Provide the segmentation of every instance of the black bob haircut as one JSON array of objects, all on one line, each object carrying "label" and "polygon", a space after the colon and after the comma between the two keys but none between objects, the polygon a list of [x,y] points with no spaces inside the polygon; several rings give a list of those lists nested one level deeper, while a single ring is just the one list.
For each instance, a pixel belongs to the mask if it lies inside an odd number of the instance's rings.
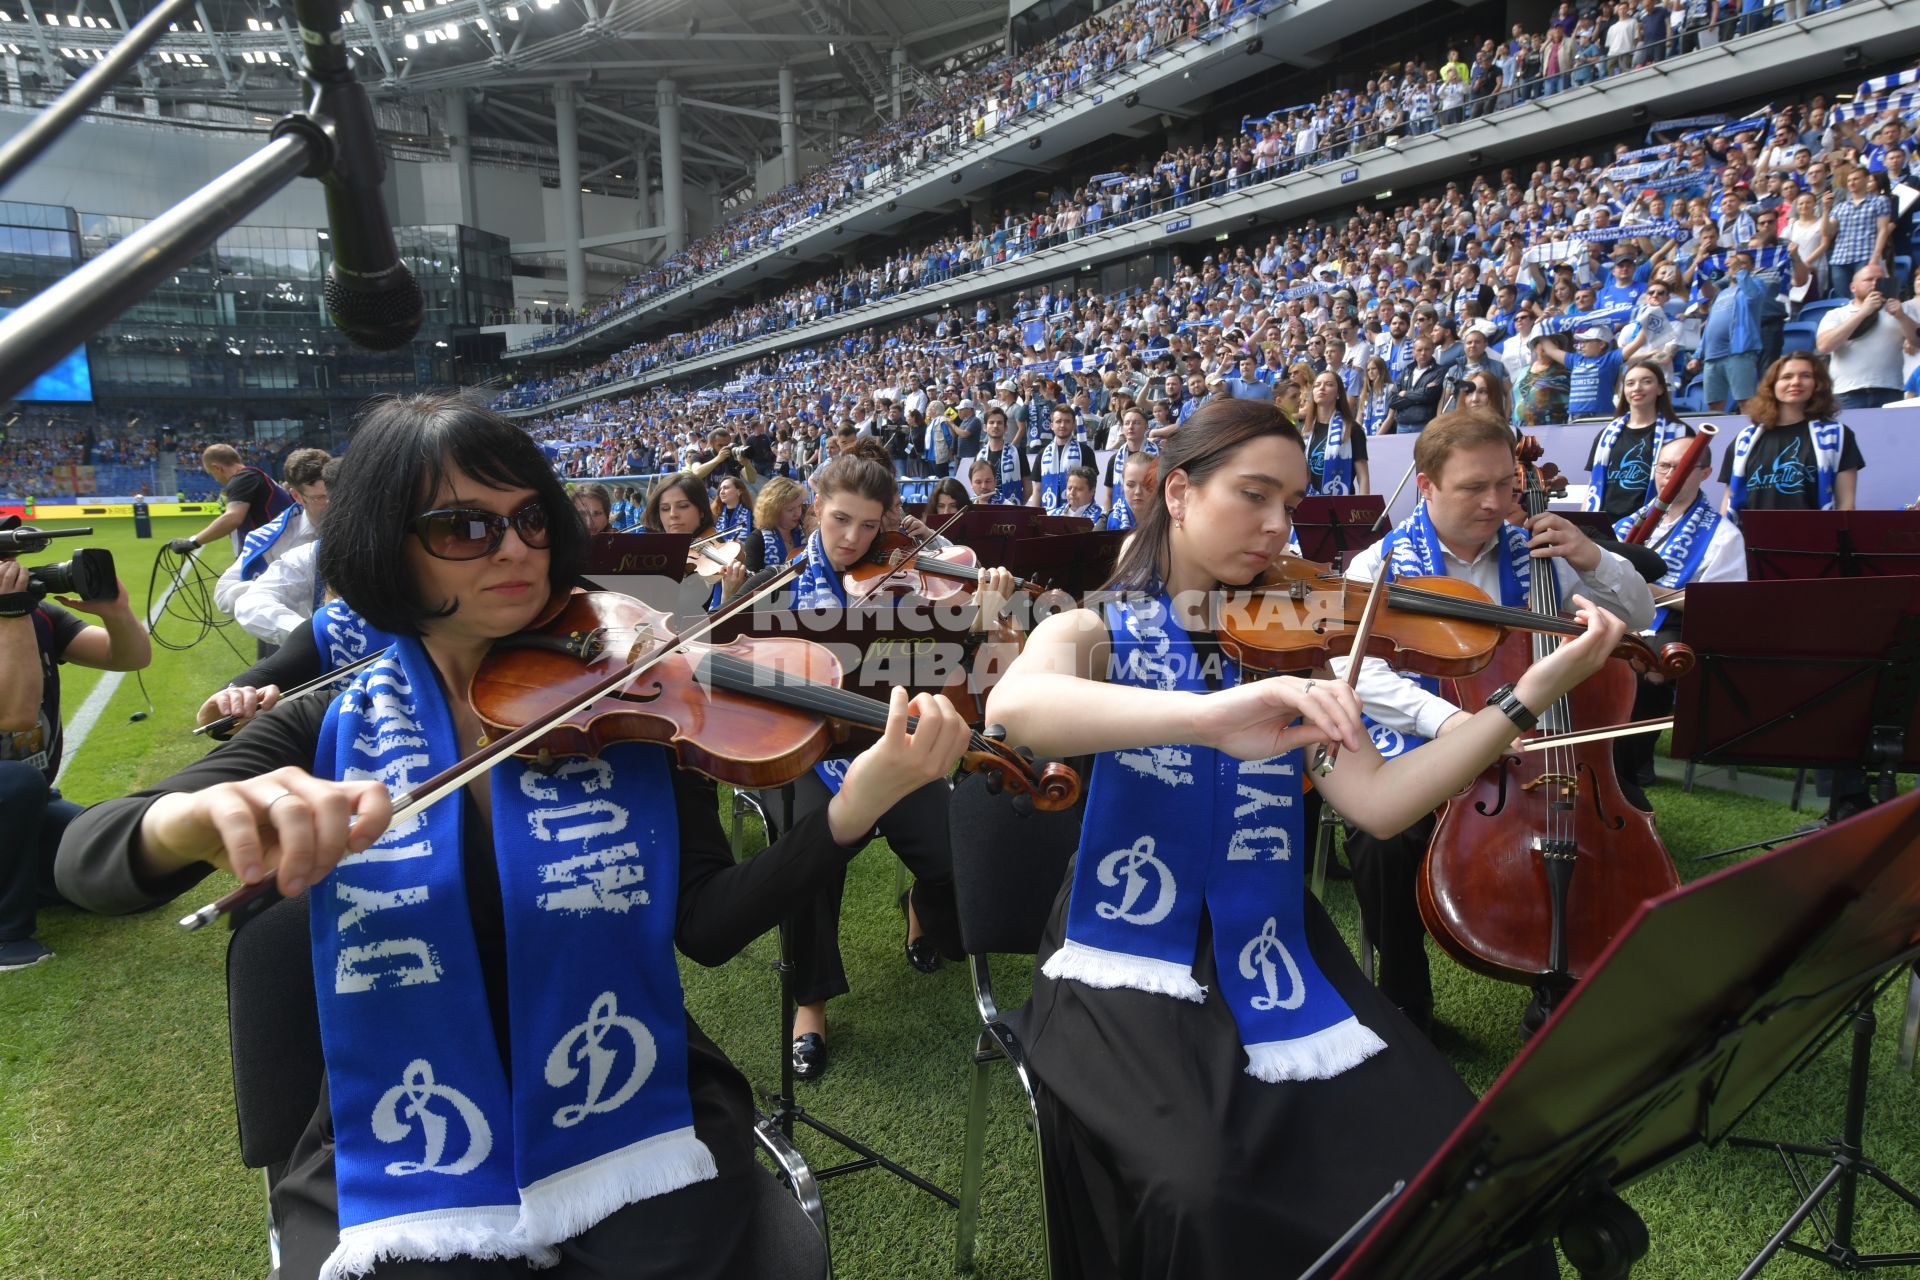
[{"label": "black bob haircut", "polygon": [[555,596],[567,592],[584,568],[590,538],[548,459],[527,433],[493,412],[452,394],[427,393],[379,400],[365,411],[341,460],[337,490],[331,484],[326,536],[320,539],[316,565],[323,581],[373,626],[390,634],[418,636],[426,624],[450,614],[455,606],[424,600],[407,567],[406,542],[415,539],[411,521],[430,507],[450,468],[457,468],[479,484],[498,489],[532,489],[546,509],[549,529],[549,586]]}]

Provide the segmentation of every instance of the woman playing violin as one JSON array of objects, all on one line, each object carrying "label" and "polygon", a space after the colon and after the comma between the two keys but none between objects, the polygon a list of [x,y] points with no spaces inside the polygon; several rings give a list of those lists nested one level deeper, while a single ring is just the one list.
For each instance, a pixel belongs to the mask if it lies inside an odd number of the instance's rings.
[{"label": "woman playing violin", "polygon": [[774,476],[763,485],[755,501],[754,520],[758,535],[748,535],[742,560],[748,572],[756,572],[767,566],[785,563],[799,553],[805,543],[806,533],[803,527],[807,503],[805,491],[797,481],[785,476]]},{"label": "woman playing violin", "polygon": [[[645,507],[644,524],[648,530],[669,534],[690,534],[697,543],[716,534],[711,500],[704,481],[692,473],[682,472],[658,483],[650,493]],[[706,602],[707,609],[716,608],[739,592],[747,577],[746,568],[737,557],[717,570],[717,579]],[[697,572],[707,558],[695,550],[688,567]]]},{"label": "woman playing violin", "polygon": [[[321,571],[351,604],[398,640],[328,708],[313,700],[264,712],[227,745],[152,789],[90,808],[71,828],[58,874],[70,897],[96,910],[130,912],[165,903],[218,868],[255,882],[271,868],[283,893],[309,892],[326,1074],[322,1101],[271,1196],[286,1277],[349,1274],[389,1277],[634,1276],[740,1277],[756,1237],[795,1206],[751,1158],[749,1086],[684,1013],[673,950],[716,966],[773,925],[792,901],[834,881],[884,812],[952,769],[968,735],[944,698],[895,696],[881,740],[850,762],[839,793],[752,861],[735,865],[718,822],[716,788],[649,743],[625,742],[545,769],[510,757],[448,800],[390,823],[390,793],[456,762],[484,730],[463,692],[492,646],[549,614],[582,565],[586,536],[561,485],[528,435],[490,412],[447,397],[417,396],[376,405],[358,428]],[[823,1251],[794,1261],[793,1275],[824,1275]]]},{"label": "woman playing violin", "polygon": [[[1310,476],[1302,437],[1272,404],[1229,399],[1205,404],[1162,446],[1160,500],[1147,504],[1100,610],[1082,609],[1043,621],[988,700],[988,718],[1042,757],[1096,756],[1079,852],[1042,944],[1027,1034],[1049,1152],[1048,1208],[1065,1219],[1065,1247],[1081,1276],[1214,1278],[1298,1274],[1400,1178],[1411,1177],[1472,1102],[1444,1060],[1362,976],[1335,928],[1302,884],[1306,834],[1300,820],[1303,754],[1321,743],[1338,747],[1337,764],[1314,784],[1351,820],[1382,834],[1402,829],[1494,761],[1516,731],[1508,712],[1489,706],[1414,757],[1383,762],[1368,737],[1354,692],[1324,675],[1245,681],[1212,640],[1207,606],[1221,587],[1250,583],[1282,553]],[[1577,601],[1587,631],[1529,670],[1516,691],[1522,705],[1538,710],[1604,664],[1625,630],[1615,617]]]},{"label": "woman playing violin", "polygon": [[612,515],[612,498],[606,487],[597,483],[577,485],[572,488],[571,493],[573,504],[589,534],[597,534],[610,531]]},{"label": "woman playing violin", "polygon": [[[909,534],[920,522],[901,516],[897,482],[890,464],[860,455],[857,448],[829,463],[814,480],[819,527],[806,541],[803,566],[784,601],[798,609],[845,609],[851,600],[844,578],[848,570],[865,559],[890,518]],[[933,972],[942,956],[957,959],[961,954],[954,897],[946,783],[941,780],[908,795],[879,818],[878,831],[917,877],[901,904],[908,920],[904,951],[910,965],[921,972]],[[792,919],[793,988],[798,1006],[792,1032],[792,1064],[800,1078],[818,1078],[827,1066],[826,1001],[850,990],[837,943],[843,882],[835,881]],[[799,815],[811,814],[827,803],[839,785],[844,762],[829,759],[793,785],[793,804]],[[1011,577],[1005,569],[984,570],[976,597],[982,619],[995,617],[1013,592]]]}]

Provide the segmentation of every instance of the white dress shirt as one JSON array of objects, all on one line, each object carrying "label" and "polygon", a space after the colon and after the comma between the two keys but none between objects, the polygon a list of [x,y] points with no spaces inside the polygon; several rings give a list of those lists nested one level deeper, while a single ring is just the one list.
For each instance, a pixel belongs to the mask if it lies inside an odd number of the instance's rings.
[{"label": "white dress shirt", "polygon": [[284,644],[291,634],[310,622],[313,609],[318,541],[310,541],[276,560],[237,597],[234,606],[234,617],[242,628],[259,639],[274,644]]},{"label": "white dress shirt", "polygon": [[[287,527],[265,554],[269,566],[293,551],[314,541],[318,534],[318,528],[305,515],[304,508],[300,508],[297,514],[289,518]],[[240,578],[241,560],[237,555],[234,561],[217,579],[214,595],[216,606],[230,616],[234,613],[237,599],[253,584]]]},{"label": "white dress shirt", "polygon": [[[1461,709],[1443,697],[1431,693],[1378,658],[1366,658],[1356,688],[1367,715],[1390,729],[1431,739],[1437,735],[1442,724]],[[1590,576],[1576,572],[1564,558],[1551,558],[1563,609],[1575,591],[1624,620],[1631,630],[1643,630],[1651,624],[1656,609],[1647,583],[1624,557],[1601,548],[1600,561]],[[1500,601],[1500,535],[1496,535],[1470,563],[1441,544],[1448,575],[1470,583]],[[1381,571],[1383,542],[1377,542],[1356,555],[1347,568],[1347,578],[1371,584]],[[1335,658],[1330,665],[1337,676],[1344,678],[1350,658]]]}]

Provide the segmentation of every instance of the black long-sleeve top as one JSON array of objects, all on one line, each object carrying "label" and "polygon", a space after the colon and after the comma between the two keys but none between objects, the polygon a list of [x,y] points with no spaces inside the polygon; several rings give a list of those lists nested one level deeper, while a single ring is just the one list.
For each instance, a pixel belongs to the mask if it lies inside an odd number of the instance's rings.
[{"label": "black long-sleeve top", "polygon": [[[706,967],[725,963],[838,873],[861,845],[845,848],[834,842],[824,808],[798,819],[788,832],[752,860],[735,864],[719,820],[716,784],[687,770],[672,771],[680,841],[679,886],[674,939],[681,952]],[[187,892],[214,870],[209,863],[195,864],[150,884],[134,872],[134,852],[143,815],[159,796],[255,777],[286,765],[311,770],[327,700],[317,698],[263,713],[209,755],[150,789],[89,807],[67,827],[56,864],[57,885],[68,901],[96,913],[121,914],[155,908]],[[723,1173],[743,1167],[750,1155],[751,1096],[744,1078],[688,1017],[689,1079],[697,1134],[713,1151]],[[504,924],[491,830],[467,798],[463,870],[480,963],[504,1067],[509,1068]]]}]

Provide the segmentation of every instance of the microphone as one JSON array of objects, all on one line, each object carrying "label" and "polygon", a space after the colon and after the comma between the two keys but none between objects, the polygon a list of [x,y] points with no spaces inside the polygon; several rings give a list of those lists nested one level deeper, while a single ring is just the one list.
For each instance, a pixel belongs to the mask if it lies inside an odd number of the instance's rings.
[{"label": "microphone", "polygon": [[380,191],[386,169],[366,91],[355,79],[348,61],[341,19],[341,0],[296,0],[293,7],[304,51],[303,73],[313,91],[306,113],[282,120],[273,133],[299,129],[324,140],[313,152],[327,158],[306,174],[319,179],[324,187],[333,259],[323,290],[326,309],[335,326],[358,346],[382,352],[400,347],[411,341],[424,319],[424,300],[415,280],[401,260]]}]

